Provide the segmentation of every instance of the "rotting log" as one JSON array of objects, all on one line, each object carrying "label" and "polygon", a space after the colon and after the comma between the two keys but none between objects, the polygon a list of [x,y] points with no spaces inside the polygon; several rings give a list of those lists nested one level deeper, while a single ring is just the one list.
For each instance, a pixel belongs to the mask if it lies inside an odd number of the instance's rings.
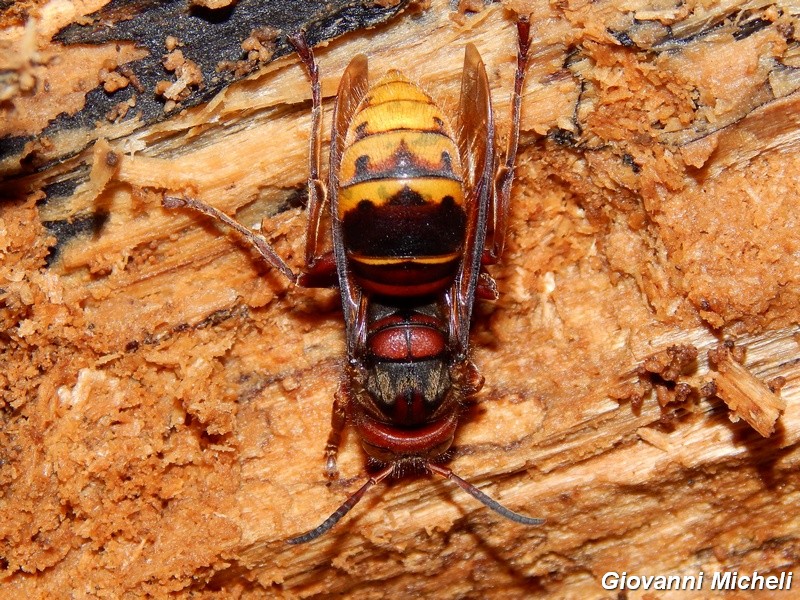
[{"label": "rotting log", "polygon": [[[738,3],[685,4],[658,11],[647,5],[511,3],[461,15],[442,2],[407,10],[374,29],[354,31],[317,48],[329,124],[331,99],[347,61],[360,51],[369,55],[372,74],[398,67],[448,107],[456,104],[464,44],[473,40],[487,64],[502,138],[507,128],[514,50],[513,11],[531,14],[534,36],[523,110],[523,138],[506,255],[494,272],[502,298],[478,307],[473,329],[474,358],[487,384],[463,417],[451,468],[515,510],[548,518],[538,529],[507,523],[446,482],[425,478],[398,481],[375,490],[332,532],[308,546],[289,547],[284,540],[317,524],[364,480],[364,457],[352,432],[343,439],[339,481],[327,485],[321,460],[343,353],[341,316],[335,291],[294,289],[260,263],[239,239],[193,214],[161,209],[163,193],[192,192],[251,226],[256,224],[293,265],[302,259],[309,89],[306,73],[286,49],[280,27],[229,28],[211,63],[226,60],[228,79],[211,86],[212,72],[200,60],[203,39],[160,29],[153,40],[73,37],[103,1],[72,3],[13,2],[3,13],[2,169],[0,441],[0,596],[67,597],[68,590],[115,597],[193,593],[197,597],[329,596],[370,597],[610,597],[600,584],[604,573],[684,575],[730,570],[771,574],[798,570],[800,428],[798,156],[798,22],[788,6]],[[765,438],[730,410],[723,399],[731,370],[778,410]],[[251,3],[195,3],[212,30]],[[153,6],[137,2],[142,13],[121,15],[135,32]],[[708,580],[702,596],[667,591],[661,598],[713,597]],[[153,77],[136,74],[142,60]]]}]

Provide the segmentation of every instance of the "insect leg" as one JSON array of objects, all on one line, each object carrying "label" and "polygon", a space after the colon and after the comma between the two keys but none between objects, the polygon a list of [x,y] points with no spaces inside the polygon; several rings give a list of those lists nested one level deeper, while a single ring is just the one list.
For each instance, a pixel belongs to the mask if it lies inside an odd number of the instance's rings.
[{"label": "insect leg", "polygon": [[296,274],[262,237],[237,222],[217,209],[199,200],[185,197],[166,196],[162,203],[165,208],[187,207],[224,223],[238,232],[249,242],[270,265],[277,269],[293,282],[301,287],[329,287],[336,284],[336,267],[332,252],[321,252],[322,239],[320,226],[323,209],[327,201],[325,185],[320,178],[321,152],[321,126],[322,122],[321,93],[318,68],[311,49],[306,43],[303,33],[299,31],[288,38],[309,73],[312,91],[312,122],[309,148],[308,213],[306,233],[305,265],[301,273]]},{"label": "insect leg", "polygon": [[329,252],[327,260],[321,249],[322,244],[321,225],[323,210],[327,202],[326,188],[320,177],[321,164],[322,122],[321,88],[319,78],[319,69],[311,48],[307,43],[304,32],[300,31],[288,36],[288,40],[295,50],[307,70],[311,83],[312,115],[311,129],[309,143],[308,213],[305,256],[306,270],[313,273],[318,262],[323,261],[324,269],[333,271],[334,266]]},{"label": "insect leg", "polygon": [[171,209],[179,207],[186,207],[206,215],[227,225],[243,236],[257,251],[263,257],[265,261],[278,270],[292,282],[297,283],[299,278],[280,256],[274,251],[269,243],[264,238],[236,221],[221,211],[199,200],[187,197],[165,196],[162,201],[162,205],[166,208]]},{"label": "insect leg", "polygon": [[347,408],[350,401],[350,394],[343,383],[334,396],[334,400],[331,418],[331,428],[325,449],[325,475],[331,479],[335,478],[337,474],[337,467],[336,463],[341,437],[341,433],[346,423]]},{"label": "insect leg", "polygon": [[499,261],[504,248],[510,202],[510,197],[519,138],[520,118],[522,99],[522,89],[528,65],[530,42],[530,24],[527,17],[520,17],[517,22],[518,44],[518,49],[512,105],[511,129],[509,135],[504,161],[497,170],[490,210],[486,246],[483,259],[483,264],[493,264]]},{"label": "insect leg", "polygon": [[366,348],[367,312],[368,303],[366,297],[361,294],[355,316],[355,323],[350,329],[354,340],[348,340],[348,346],[353,348],[348,351],[351,358],[346,368],[346,376],[347,384],[342,383],[334,398],[331,420],[331,428],[325,450],[326,461],[325,466],[325,473],[331,479],[335,478],[337,474],[336,460],[341,438],[341,433],[346,424],[348,407],[352,400],[354,393],[351,386],[354,382],[358,382],[358,388],[363,393],[364,378],[363,367],[359,361]]}]

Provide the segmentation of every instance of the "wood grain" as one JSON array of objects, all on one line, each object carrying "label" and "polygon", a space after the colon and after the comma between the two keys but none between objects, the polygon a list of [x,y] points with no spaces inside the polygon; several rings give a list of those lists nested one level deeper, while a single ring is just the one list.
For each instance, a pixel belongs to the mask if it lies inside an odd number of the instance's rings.
[{"label": "wood grain", "polygon": [[[447,482],[421,476],[377,487],[333,532],[306,546],[290,547],[284,540],[317,524],[365,480],[364,457],[352,431],[344,436],[338,482],[325,482],[322,456],[343,354],[343,329],[336,291],[295,289],[264,267],[238,238],[193,214],[160,208],[162,194],[190,192],[261,231],[294,266],[302,261],[309,88],[305,72],[291,55],[277,60],[201,103],[139,128],[109,136],[105,125],[82,132],[84,149],[34,170],[11,167],[4,172],[0,240],[2,371],[0,375],[0,596],[102,596],[289,597],[608,598],[600,579],[609,571],[651,575],[723,571],[800,574],[800,367],[798,346],[800,225],[797,220],[797,19],[781,7],[741,2],[656,10],[644,3],[541,4],[516,1],[462,16],[438,0],[373,29],[356,31],[318,48],[327,123],[339,76],[354,53],[367,53],[373,78],[394,67],[419,82],[446,107],[456,106],[464,44],[474,41],[488,67],[501,138],[507,129],[514,51],[514,11],[531,14],[534,36],[523,108],[523,133],[505,262],[494,269],[502,298],[477,306],[472,335],[475,361],[486,378],[485,389],[465,412],[450,467],[514,510],[548,519],[532,529],[505,522]],[[774,432],[764,437],[733,414],[708,384],[720,377],[707,355],[728,339],[742,352],[741,371],[761,388],[783,377]],[[51,16],[41,11],[35,37],[40,53],[52,49]],[[11,24],[6,39],[31,47],[23,24]],[[668,358],[676,346],[697,350],[694,360]],[[701,596],[672,590],[659,598],[715,597],[707,588]]]}]

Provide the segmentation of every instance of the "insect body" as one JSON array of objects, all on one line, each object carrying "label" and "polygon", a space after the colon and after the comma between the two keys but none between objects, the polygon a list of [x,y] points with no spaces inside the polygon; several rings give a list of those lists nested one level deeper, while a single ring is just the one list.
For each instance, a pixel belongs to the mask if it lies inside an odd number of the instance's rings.
[{"label": "insect body", "polygon": [[[312,119],[306,259],[303,271],[295,274],[264,239],[211,206],[191,198],[164,197],[165,207],[186,206],[222,221],[241,233],[269,263],[301,287],[323,286],[334,282],[340,287],[347,342],[345,377],[334,402],[331,433],[326,446],[326,473],[332,478],[336,473],[336,458],[342,429],[349,420],[358,433],[363,449],[379,470],[318,527],[288,541],[305,543],[330,530],[361,498],[369,488],[389,476],[414,471],[431,472],[451,480],[493,510],[519,523],[538,524],[543,520],[523,516],[504,507],[442,465],[452,444],[464,401],[479,391],[484,380],[469,358],[469,327],[475,296],[494,297],[494,283],[482,266],[497,261],[503,248],[519,128],[522,83],[527,62],[529,23],[523,18],[518,23],[519,46],[509,141],[503,161],[496,157],[494,124],[488,82],[478,50],[471,43],[466,48],[458,120],[453,124],[424,90],[393,70],[370,87],[366,57],[359,55],[352,60],[341,79],[334,109],[327,188],[320,177],[321,99],[317,64],[301,33],[289,38],[310,73],[312,85]],[[332,252],[322,250],[321,220],[327,202],[332,216]]]}]

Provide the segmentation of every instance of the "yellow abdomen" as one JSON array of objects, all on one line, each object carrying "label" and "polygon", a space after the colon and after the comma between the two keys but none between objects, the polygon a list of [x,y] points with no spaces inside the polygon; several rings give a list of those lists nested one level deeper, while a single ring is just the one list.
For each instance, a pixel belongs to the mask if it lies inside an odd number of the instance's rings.
[{"label": "yellow abdomen", "polygon": [[466,222],[461,162],[451,129],[442,111],[427,94],[397,71],[390,71],[369,90],[354,114],[347,131],[339,172],[338,216],[343,225],[344,241],[351,267],[360,284],[369,292],[388,295],[414,296],[438,292],[449,284],[458,266],[464,241]]}]

